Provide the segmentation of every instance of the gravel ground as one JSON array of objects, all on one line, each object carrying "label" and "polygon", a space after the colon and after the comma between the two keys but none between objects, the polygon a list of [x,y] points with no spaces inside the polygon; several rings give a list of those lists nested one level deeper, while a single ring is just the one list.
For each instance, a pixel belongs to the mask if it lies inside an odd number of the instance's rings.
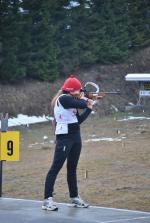
[{"label": "gravel ground", "polygon": [[[78,167],[78,183],[80,194],[83,198],[91,204],[96,205],[117,208],[122,208],[135,210],[150,211],[150,126],[150,120],[141,120],[117,121],[125,117],[121,113],[120,115],[107,117],[101,117],[91,115],[89,119],[82,125],[81,129],[82,133],[83,147]],[[3,197],[9,197],[33,199],[43,200],[44,180],[52,160],[55,146],[53,142],[54,138],[53,130],[49,123],[32,125],[28,127],[21,127],[15,128],[21,132],[21,147],[20,162],[5,162],[3,166]],[[55,186],[55,200],[61,202],[68,202],[68,188],[66,180],[66,166],[65,164],[58,176]]]}]

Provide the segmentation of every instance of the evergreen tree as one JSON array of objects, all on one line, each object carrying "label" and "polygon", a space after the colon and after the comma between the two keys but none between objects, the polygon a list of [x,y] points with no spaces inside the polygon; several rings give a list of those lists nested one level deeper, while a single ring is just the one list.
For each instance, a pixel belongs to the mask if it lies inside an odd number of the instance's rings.
[{"label": "evergreen tree", "polygon": [[132,49],[137,49],[150,45],[150,1],[148,0],[139,0],[131,1],[133,0],[128,0],[128,7],[130,22],[129,28],[129,32],[131,39],[131,44],[130,44]]},{"label": "evergreen tree", "polygon": [[79,0],[77,7],[71,7],[66,10],[66,29],[63,34],[63,40],[60,36],[61,49],[61,53],[62,57],[60,61],[61,61],[62,66],[65,71],[72,70],[76,68],[87,64],[91,64],[99,62],[103,64],[104,63],[112,63],[117,62],[127,57],[128,55],[129,38],[128,33],[128,17],[127,6],[126,1],[118,0],[107,1],[101,0],[95,0],[91,1],[83,0]]},{"label": "evergreen tree", "polygon": [[63,28],[61,34],[59,38],[61,52],[60,57],[60,63],[62,70],[66,73],[73,71],[83,64],[82,65],[94,63],[96,59],[94,54],[93,53],[93,42],[92,38],[94,37],[94,33],[92,33],[90,25],[90,17],[91,13],[92,13],[87,1],[85,0],[84,0],[77,1],[73,1],[77,4],[74,6],[70,4],[66,9],[64,15],[64,20]]},{"label": "evergreen tree", "polygon": [[21,20],[19,12],[20,0],[16,0],[12,1],[8,0],[6,1],[1,1],[1,20],[0,18],[1,26],[1,34],[0,41],[1,45],[0,56],[0,79],[3,81],[15,81],[15,80],[23,78],[25,75],[25,67],[20,63],[19,58],[19,46],[21,43],[21,38],[20,40],[19,35],[21,32]]},{"label": "evergreen tree", "polygon": [[75,66],[78,66],[79,62],[77,56],[76,56],[78,53],[78,44],[74,31],[73,27],[72,14],[72,9],[69,1],[66,1],[62,2],[64,3],[60,2],[59,13],[59,17],[57,13],[56,22],[58,24],[57,37],[57,41],[59,45],[60,49],[59,60],[59,68],[61,72],[63,75],[69,73],[67,72],[71,72]]},{"label": "evergreen tree", "polygon": [[98,62],[105,63],[114,63],[119,61],[127,57],[128,55],[128,47],[129,43],[128,30],[128,15],[126,1],[118,0],[107,1],[101,0],[102,1],[94,0],[93,1],[93,21],[94,26],[93,27],[95,30],[97,39],[95,48],[97,52],[98,60]]},{"label": "evergreen tree", "polygon": [[0,43],[0,76],[1,80],[14,81],[27,77],[50,81],[55,79],[60,75],[67,74],[82,66],[97,63],[105,64],[108,63],[117,63],[126,58],[129,54],[129,49],[135,50],[150,45],[150,17],[149,13],[150,9],[150,4],[149,0],[96,0],[46,0],[41,1],[39,0],[4,0],[0,1],[1,7],[0,32],[1,30]]},{"label": "evergreen tree", "polygon": [[[79,56],[78,54],[80,64],[86,65],[87,64],[92,64],[96,62],[97,60],[97,55],[95,54],[96,42],[96,33],[94,29],[93,28],[93,18],[92,20],[93,13],[90,7],[90,5],[88,5],[88,1],[84,0],[79,0],[79,3],[80,5],[75,12],[76,14],[75,27],[75,31],[78,42],[79,48]],[[73,17],[74,19],[74,15],[73,13]]]},{"label": "evergreen tree", "polygon": [[58,77],[58,62],[57,58],[59,51],[55,38],[56,28],[52,21],[51,14],[52,10],[51,6],[53,1],[49,1],[43,0],[45,1],[35,0],[32,1],[28,0],[24,0],[23,5],[24,9],[28,10],[28,14],[25,19],[25,24],[27,23],[28,24],[24,27],[29,31],[29,35],[25,38],[28,38],[29,42],[26,53],[26,60],[25,58],[27,69],[27,76],[30,77],[39,79],[44,80],[52,80]]}]

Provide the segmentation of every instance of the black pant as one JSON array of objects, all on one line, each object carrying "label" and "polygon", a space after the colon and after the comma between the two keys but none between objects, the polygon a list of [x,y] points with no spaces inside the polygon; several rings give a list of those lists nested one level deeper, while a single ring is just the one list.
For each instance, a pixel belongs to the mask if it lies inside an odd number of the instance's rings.
[{"label": "black pant", "polygon": [[45,199],[53,196],[54,185],[57,175],[62,167],[66,159],[67,159],[67,180],[69,189],[70,197],[74,197],[78,196],[77,178],[76,173],[77,166],[80,155],[82,145],[81,142],[80,132],[79,132],[75,134],[66,135],[62,135],[58,136],[56,141],[56,145],[53,162],[51,167],[46,177],[45,186],[45,190],[44,195]]}]

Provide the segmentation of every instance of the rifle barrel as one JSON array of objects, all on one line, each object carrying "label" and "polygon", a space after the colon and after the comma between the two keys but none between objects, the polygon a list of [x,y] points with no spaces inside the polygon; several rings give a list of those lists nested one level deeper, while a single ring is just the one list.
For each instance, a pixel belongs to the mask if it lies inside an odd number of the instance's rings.
[{"label": "rifle barrel", "polygon": [[114,92],[116,91],[111,91],[113,92],[99,92],[100,95],[102,93],[107,94],[120,94],[120,92],[118,91]]}]

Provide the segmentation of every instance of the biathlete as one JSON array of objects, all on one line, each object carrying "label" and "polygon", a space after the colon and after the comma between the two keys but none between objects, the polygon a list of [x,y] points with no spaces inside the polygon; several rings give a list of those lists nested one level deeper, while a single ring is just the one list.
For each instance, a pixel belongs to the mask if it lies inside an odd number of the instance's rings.
[{"label": "biathlete", "polygon": [[[88,117],[92,110],[93,106],[93,101],[83,96],[77,98],[77,96],[81,95],[81,90],[82,88],[81,83],[73,74],[68,78],[67,78],[62,87],[53,99],[51,103],[54,110],[54,116],[56,123],[55,133],[56,137],[56,144],[53,162],[50,169],[47,174],[45,182],[44,200],[43,202],[42,209],[47,210],[58,210],[57,204],[53,201],[53,197],[54,185],[57,175],[62,167],[67,158],[67,179],[70,197],[71,204],[74,206],[87,208],[89,205],[82,200],[78,193],[77,178],[76,170],[78,162],[80,155],[82,145],[80,131],[80,124]],[[85,109],[80,115],[77,109]]]}]

